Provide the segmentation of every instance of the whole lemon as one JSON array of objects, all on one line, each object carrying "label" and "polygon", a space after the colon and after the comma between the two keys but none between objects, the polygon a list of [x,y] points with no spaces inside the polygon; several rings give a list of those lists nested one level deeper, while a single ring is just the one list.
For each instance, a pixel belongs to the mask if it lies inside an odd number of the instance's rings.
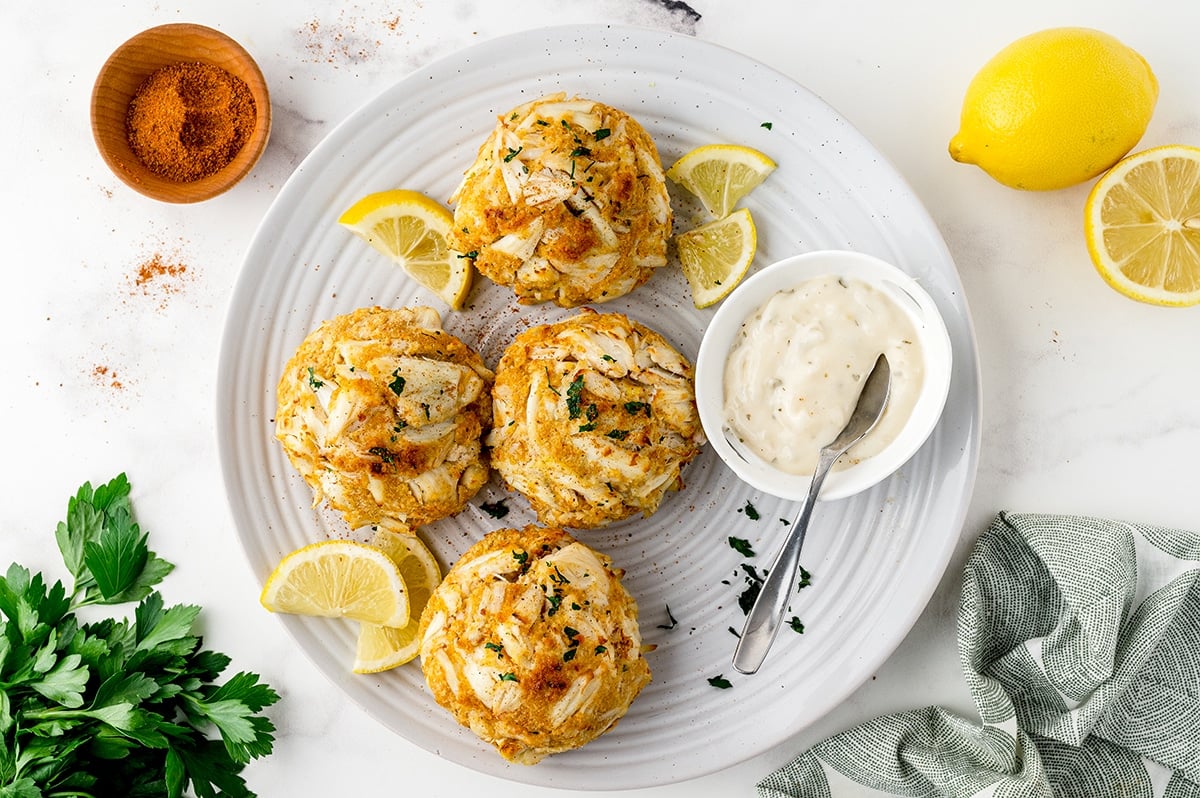
[{"label": "whole lemon", "polygon": [[977,165],[1002,184],[1019,189],[1048,190],[1070,186],[1097,176],[1111,167],[1137,143],[1146,129],[1158,96],[1158,83],[1149,65],[1138,53],[1104,32],[1078,27],[1049,29],[1018,39],[996,54],[975,76],[966,90],[959,130],[949,144],[950,155],[956,161]]}]

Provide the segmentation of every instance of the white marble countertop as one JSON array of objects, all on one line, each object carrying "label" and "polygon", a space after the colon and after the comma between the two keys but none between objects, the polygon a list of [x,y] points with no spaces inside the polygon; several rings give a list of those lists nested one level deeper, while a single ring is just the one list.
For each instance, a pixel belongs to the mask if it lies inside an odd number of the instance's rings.
[{"label": "white marble countertop", "polygon": [[[1200,309],[1158,309],[1125,299],[1107,287],[1092,269],[1082,238],[1082,208],[1089,186],[1038,194],[1012,191],[946,156],[967,81],[988,57],[1017,36],[1056,25],[1086,25],[1110,32],[1143,53],[1162,86],[1156,112],[1140,147],[1169,143],[1200,144],[1199,5],[1187,0],[1135,5],[1114,0],[1017,0],[985,7],[941,0],[813,2],[695,0],[690,4],[636,0],[475,2],[219,0],[129,0],[120,4],[68,3],[65,8],[7,2],[0,11],[5,110],[0,136],[0,224],[8,251],[0,312],[11,356],[2,406],[11,425],[0,469],[0,565],[12,561],[60,574],[52,533],[77,485],[127,471],[151,546],[179,566],[164,587],[171,600],[201,603],[206,645],[234,656],[234,668],[254,670],[287,695],[270,713],[280,729],[274,755],[249,765],[244,776],[258,795],[344,795],[383,789],[428,796],[549,796],[569,793],[501,781],[445,761],[392,734],[342,697],[297,650],[276,619],[257,610],[258,578],[244,563],[224,494],[214,433],[214,382],[224,313],[254,228],[293,169],[333,126],[392,82],[441,55],[514,30],[572,22],[614,22],[677,30],[742,52],[786,73],[815,92],[859,127],[908,179],[940,227],[958,266],[975,322],[982,365],[984,420],[979,472],[961,541],[940,588],[903,644],[867,683],[814,727],[754,759],[701,779],[628,793],[649,796],[752,795],[755,781],[818,739],[882,712],[939,702],[969,713],[969,697],[959,676],[954,631],[960,567],[972,542],[997,510],[1075,512],[1200,529],[1194,498],[1200,440]],[[177,20],[211,25],[238,39],[258,59],[272,91],[275,123],[269,148],[250,178],[227,194],[195,206],[162,205],[134,193],[107,171],[91,140],[87,106],[95,73],[114,47],[143,28]],[[139,285],[136,270],[156,254],[185,270]]]}]

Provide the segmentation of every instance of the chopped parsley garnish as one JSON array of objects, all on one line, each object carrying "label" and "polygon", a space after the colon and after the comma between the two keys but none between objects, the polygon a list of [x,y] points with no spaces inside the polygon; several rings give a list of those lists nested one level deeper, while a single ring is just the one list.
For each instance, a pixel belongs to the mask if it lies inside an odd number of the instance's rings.
[{"label": "chopped parsley garnish", "polygon": [[574,639],[579,637],[579,631],[571,627],[567,626],[562,630],[571,642],[572,645],[578,645],[578,641]]},{"label": "chopped parsley garnish", "polygon": [[484,644],[485,648],[492,651],[496,653],[498,658],[503,658],[503,647],[501,644],[490,642]]},{"label": "chopped parsley garnish", "polygon": [[615,357],[614,359],[611,355],[605,354],[603,354],[601,359],[605,361],[611,362],[615,362]]},{"label": "chopped parsley garnish", "polygon": [[570,419],[575,419],[580,417],[582,413],[581,401],[584,384],[584,377],[581,372],[571,382],[566,391],[566,403]]},{"label": "chopped parsley garnish", "polygon": [[760,127],[767,129],[767,130],[771,130],[773,126],[773,123],[769,121],[764,121],[766,122],[761,123]]},{"label": "chopped parsley garnish", "polygon": [[636,414],[640,412],[644,412],[647,418],[651,417],[651,404],[639,401],[625,402],[623,406],[626,412],[630,414]]},{"label": "chopped parsley garnish", "polygon": [[570,153],[570,157],[585,157],[591,155],[591,150],[588,148],[583,146],[579,146]]},{"label": "chopped parsley garnish", "polygon": [[723,675],[720,675],[706,679],[711,686],[720,689],[728,689],[732,687],[732,685],[730,681],[723,677]]},{"label": "chopped parsley garnish", "polygon": [[611,133],[610,129],[606,128],[600,128],[595,131],[593,135],[595,140],[599,141],[604,139],[608,137]]},{"label": "chopped parsley garnish", "polygon": [[755,506],[749,501],[747,501],[745,507],[741,509],[746,515],[746,516],[752,520],[759,520],[761,516]]},{"label": "chopped parsley garnish", "polygon": [[594,403],[590,403],[587,407],[585,413],[586,418],[590,421],[595,421],[599,415],[599,411],[597,407]]},{"label": "chopped parsley garnish", "polygon": [[505,155],[503,159],[505,163],[511,162],[523,149],[523,147],[519,147],[515,150],[509,147],[506,155]]},{"label": "chopped parsley garnish", "polygon": [[554,572],[547,577],[553,582],[557,584],[570,584],[569,580],[561,574],[561,572],[556,564],[554,567]]},{"label": "chopped parsley garnish", "polygon": [[308,383],[310,388],[315,391],[323,387],[324,383],[323,381],[316,377],[313,366],[307,369],[308,375]]},{"label": "chopped parsley garnish", "polygon": [[737,631],[731,626],[726,628],[731,634],[737,638],[741,639],[741,634]]},{"label": "chopped parsley garnish", "polygon": [[556,588],[553,594],[547,595],[546,599],[550,606],[550,608],[547,613],[547,617],[552,617],[559,611],[562,600],[562,595],[560,590]]},{"label": "chopped parsley garnish", "polygon": [[665,605],[667,615],[669,623],[667,624],[660,624],[657,628],[668,630],[672,630],[677,626],[678,622],[671,612],[669,605]]},{"label": "chopped parsley garnish", "polygon": [[811,585],[811,573],[806,570],[803,566],[800,566],[799,571],[799,579],[797,587],[797,591],[801,590]]},{"label": "chopped parsley garnish", "polygon": [[501,499],[494,502],[485,502],[480,505],[480,509],[487,513],[490,516],[497,519],[505,517],[509,512],[510,508],[506,504],[507,499]]},{"label": "chopped parsley garnish", "polygon": [[798,634],[803,634],[805,630],[804,624],[801,621],[797,616],[792,616],[788,623],[789,627]]},{"label": "chopped parsley garnish", "polygon": [[764,581],[764,577],[760,575],[754,566],[744,563],[739,566],[745,574],[746,588],[738,597],[738,604],[743,613],[747,615],[757,599]]},{"label": "chopped parsley garnish", "polygon": [[405,429],[408,425],[407,421],[400,419],[395,422],[392,432],[399,433]]},{"label": "chopped parsley garnish", "polygon": [[630,433],[629,430],[614,429],[605,434],[608,437],[617,440],[625,440]]},{"label": "chopped parsley garnish", "polygon": [[514,682],[518,682],[517,676],[512,672],[506,672],[498,675],[498,680],[503,682],[506,681]]},{"label": "chopped parsley garnish", "polygon": [[594,422],[590,422],[579,426],[578,431],[581,432],[588,432],[596,430],[596,425]]},{"label": "chopped parsley garnish", "polygon": [[599,655],[605,653],[608,649],[603,645],[597,645],[594,650],[594,654]]},{"label": "chopped parsley garnish", "polygon": [[730,536],[727,541],[731,547],[740,554],[745,557],[754,557],[755,553],[752,548],[751,543],[746,539]]},{"label": "chopped parsley garnish", "polygon": [[565,651],[562,657],[563,662],[567,662],[572,661],[575,657],[577,653],[578,649],[573,647]]},{"label": "chopped parsley garnish", "polygon": [[478,250],[472,250],[472,251],[465,253],[458,254],[457,257],[460,258],[472,259],[473,260],[478,258],[479,254]]},{"label": "chopped parsley garnish", "polygon": [[517,564],[524,566],[528,565],[528,553],[525,551],[512,550],[512,556]]},{"label": "chopped parsley garnish", "polygon": [[368,453],[378,456],[384,463],[390,464],[395,461],[395,457],[393,453],[385,447],[381,446],[376,446],[368,449]]},{"label": "chopped parsley garnish", "polygon": [[399,375],[399,368],[392,372],[393,381],[388,384],[389,389],[396,395],[401,395],[405,388],[406,381],[404,377]]}]

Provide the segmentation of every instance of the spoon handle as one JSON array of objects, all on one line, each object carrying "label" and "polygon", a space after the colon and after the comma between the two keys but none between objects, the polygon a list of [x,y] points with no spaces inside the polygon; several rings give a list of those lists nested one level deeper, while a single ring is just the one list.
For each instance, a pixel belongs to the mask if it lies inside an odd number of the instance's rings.
[{"label": "spoon handle", "polygon": [[826,475],[842,451],[826,447],[821,450],[807,496],[793,524],[761,587],[760,592],[747,618],[733,657],[733,666],[739,673],[750,674],[756,673],[765,658],[781,625],[786,606],[792,592],[792,585],[796,584],[800,557],[811,515]]}]

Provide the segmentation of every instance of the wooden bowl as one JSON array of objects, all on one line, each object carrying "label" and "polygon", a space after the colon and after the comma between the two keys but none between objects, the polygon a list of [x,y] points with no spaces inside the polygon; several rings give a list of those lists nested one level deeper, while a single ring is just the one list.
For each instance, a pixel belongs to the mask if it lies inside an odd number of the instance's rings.
[{"label": "wooden bowl", "polygon": [[[266,147],[271,125],[271,109],[268,90],[260,69],[244,48],[223,33],[198,24],[174,23],[148,29],[125,42],[108,58],[97,76],[91,99],[91,121],[94,138],[101,155],[114,174],[133,189],[149,197],[166,202],[187,203],[209,199],[231,188],[251,170]],[[199,62],[218,67],[242,79],[250,89],[256,104],[255,125],[250,137],[230,163],[214,174],[189,182],[172,181],[156,174],[146,167],[133,152],[127,138],[126,119],[129,103],[144,81],[159,68],[183,62]]]}]

